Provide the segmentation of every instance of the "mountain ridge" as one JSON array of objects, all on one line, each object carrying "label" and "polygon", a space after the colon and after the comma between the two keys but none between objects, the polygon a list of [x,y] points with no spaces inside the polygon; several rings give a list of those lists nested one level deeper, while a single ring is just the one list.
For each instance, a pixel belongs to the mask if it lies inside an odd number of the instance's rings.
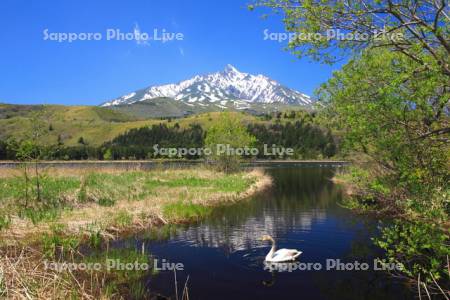
[{"label": "mountain ridge", "polygon": [[191,107],[197,107],[199,108],[209,106],[219,110],[227,109],[244,110],[252,109],[252,104],[258,104],[264,106],[264,104],[277,105],[310,106],[314,101],[307,95],[289,88],[268,77],[261,74],[255,75],[238,71],[234,66],[228,64],[224,70],[204,75],[197,75],[189,79],[181,81],[177,83],[150,86],[133,92],[115,99],[102,103],[101,106],[108,107],[120,106],[133,104],[158,98],[170,98],[182,102]]}]

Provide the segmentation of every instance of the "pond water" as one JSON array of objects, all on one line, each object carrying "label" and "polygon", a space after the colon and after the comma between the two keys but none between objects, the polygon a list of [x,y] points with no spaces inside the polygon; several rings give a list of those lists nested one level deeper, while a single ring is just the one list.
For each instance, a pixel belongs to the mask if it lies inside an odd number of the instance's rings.
[{"label": "pond water", "polygon": [[[342,198],[342,190],[330,181],[335,171],[334,167],[298,166],[294,168],[268,168],[267,172],[274,178],[275,185],[270,191],[243,202],[215,209],[211,216],[199,223],[189,225],[179,229],[166,240],[162,241],[147,240],[143,237],[118,241],[113,247],[140,247],[144,241],[146,250],[162,263],[163,259],[172,263],[183,263],[184,270],[176,272],[179,294],[187,278],[190,299],[395,299],[413,299],[407,287],[382,271],[374,271],[374,258],[381,254],[371,241],[371,237],[376,236],[378,221],[366,216],[357,215],[338,205]],[[259,240],[264,233],[273,236],[280,248],[298,249],[303,252],[296,264],[276,266],[266,266],[263,259],[270,249],[270,243]],[[175,298],[174,271],[161,271],[144,279],[148,290]],[[338,263],[337,259],[342,263],[356,262],[368,264],[370,270],[362,271],[340,270],[326,263]],[[274,270],[277,268],[292,268],[287,271]],[[322,269],[317,270],[319,263]]]}]

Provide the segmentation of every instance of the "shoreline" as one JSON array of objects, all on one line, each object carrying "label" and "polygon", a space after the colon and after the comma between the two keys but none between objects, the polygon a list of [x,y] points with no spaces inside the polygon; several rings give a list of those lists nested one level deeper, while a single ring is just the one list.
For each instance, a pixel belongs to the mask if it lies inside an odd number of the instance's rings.
[{"label": "shoreline", "polygon": [[[67,212],[63,211],[59,217],[52,221],[44,221],[34,224],[29,220],[14,216],[9,227],[0,231],[0,236],[2,240],[0,247],[6,245],[27,245],[39,243],[36,237],[40,237],[43,234],[51,233],[51,226],[63,223],[66,227],[66,235],[71,236],[79,236],[83,241],[86,237],[86,230],[92,224],[94,215],[96,227],[100,228],[102,236],[106,239],[113,239],[120,238],[120,235],[125,234],[137,233],[140,231],[154,227],[173,224],[188,223],[199,219],[203,216],[195,216],[191,217],[181,216],[174,216],[170,217],[164,216],[164,205],[176,203],[173,200],[162,203],[157,202],[152,198],[147,199],[132,201],[124,199],[119,201],[110,207],[101,206],[91,203],[75,208]],[[192,203],[204,208],[213,208],[218,206],[231,204],[244,200],[264,191],[272,186],[272,178],[260,170],[254,170],[245,172],[245,177],[251,178],[255,180],[245,191],[239,192],[219,192],[206,198],[192,201]],[[128,212],[131,219],[129,223],[119,225],[111,221],[120,213],[124,211]],[[28,241],[24,244],[21,241]]]},{"label": "shoreline", "polygon": [[[67,270],[63,272],[47,268],[48,252],[45,248],[44,241],[38,239],[50,233],[49,237],[54,241],[51,261],[59,262],[63,261],[74,262],[84,259],[84,255],[79,252],[80,247],[87,247],[92,250],[100,250],[107,255],[115,255],[113,250],[109,251],[110,241],[121,239],[140,232],[163,229],[166,225],[170,226],[182,223],[195,222],[207,216],[200,214],[194,218],[168,218],[163,216],[164,206],[160,205],[153,207],[139,201],[131,201],[124,200],[111,207],[96,207],[103,211],[103,216],[110,220],[120,211],[119,207],[125,206],[135,213],[130,223],[119,226],[108,223],[98,232],[90,236],[84,225],[88,224],[92,219],[86,210],[93,209],[89,206],[80,209],[72,216],[72,220],[77,220],[72,228],[57,233],[50,230],[49,226],[40,232],[23,228],[27,234],[20,237],[13,237],[14,243],[0,245],[0,268],[3,278],[3,285],[2,296],[28,298],[32,295],[36,299],[76,298],[89,299],[106,299],[111,297],[111,286],[115,287],[115,295],[121,297],[127,297],[133,292],[122,282],[120,273],[99,272],[94,274],[93,271],[75,271]],[[212,208],[247,200],[271,187],[273,183],[272,178],[260,170],[244,171],[241,179],[252,178],[251,184],[240,192],[213,194],[205,200],[196,201],[198,206]],[[144,259],[149,256],[143,250],[131,255],[137,259]],[[66,242],[75,239],[79,240],[74,249],[67,246]],[[210,171],[197,170],[199,177],[211,176]],[[0,231],[0,236],[3,242],[5,238],[5,232]],[[69,221],[63,216],[55,222]],[[93,238],[98,241],[98,245],[92,244]],[[143,211],[146,218],[146,222],[141,218]],[[30,239],[29,235],[34,235],[34,239]],[[18,224],[12,223],[12,228]],[[218,178],[219,173],[214,172]],[[82,215],[85,219],[81,220]]]},{"label": "shoreline", "polygon": [[[198,164],[207,162],[203,159],[191,159],[193,160],[185,159],[151,159],[149,160],[42,160],[37,163],[40,164],[56,165],[73,164],[137,164],[135,165],[143,164],[156,163],[154,164],[163,163],[187,163]],[[349,164],[352,162],[344,160],[322,159],[255,159],[253,160],[247,160],[242,162],[243,164],[247,164],[274,163],[310,163]],[[18,165],[23,164],[23,162],[11,160],[0,160],[0,168],[10,165]],[[27,164],[34,164],[34,162],[27,162]]]},{"label": "shoreline", "polygon": [[380,202],[374,207],[369,206],[365,206],[360,203],[359,202],[358,198],[364,196],[364,192],[356,185],[349,180],[342,177],[338,175],[334,175],[330,180],[333,183],[340,186],[342,190],[344,196],[343,201],[338,205],[353,212],[357,214],[371,216],[383,219],[383,218],[406,217],[400,213],[394,213],[393,208],[386,205]]}]

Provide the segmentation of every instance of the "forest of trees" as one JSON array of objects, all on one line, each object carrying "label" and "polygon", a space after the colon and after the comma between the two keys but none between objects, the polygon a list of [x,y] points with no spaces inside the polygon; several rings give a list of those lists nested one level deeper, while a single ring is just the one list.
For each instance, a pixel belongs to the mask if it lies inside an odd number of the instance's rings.
[{"label": "forest of trees", "polygon": [[[111,153],[111,159],[123,159],[127,158],[140,159],[147,159],[156,158],[154,154],[154,145],[158,145],[162,148],[196,148],[203,147],[205,133],[201,126],[197,124],[193,124],[182,130],[177,123],[172,127],[162,124],[146,127],[132,129],[102,146],[105,150]],[[189,159],[194,159],[199,157],[186,156]]]},{"label": "forest of trees", "polygon": [[321,128],[312,125],[303,121],[297,121],[293,123],[289,122],[282,124],[281,123],[268,125],[258,124],[252,124],[248,125],[248,131],[255,136],[258,142],[256,146],[260,149],[259,153],[262,153],[262,145],[282,145],[283,147],[295,149],[293,158],[301,159],[331,157],[335,155],[337,148],[333,136],[329,130],[325,131]]},{"label": "forest of trees", "polygon": [[[163,123],[154,126],[131,129],[99,147],[80,142],[75,146],[67,146],[60,144],[45,146],[42,152],[42,159],[75,160],[98,159],[103,160],[141,159],[163,158],[155,154],[154,145],[159,145],[160,148],[204,148],[206,132],[199,124],[192,124],[185,128],[181,128],[177,122],[170,127]],[[281,158],[303,159],[328,158],[335,155],[337,147],[331,132],[311,123],[309,120],[302,119],[296,121],[278,122],[267,124],[259,123],[251,123],[247,125],[247,131],[256,138],[255,147],[259,149],[259,154],[256,158],[276,158],[274,157],[263,157],[263,145],[284,147],[294,149],[294,156]],[[16,152],[4,141],[0,141],[0,159],[7,159],[12,160],[16,158]],[[197,159],[201,157],[186,155],[185,159]],[[285,118],[289,118],[292,114],[285,114]]]}]

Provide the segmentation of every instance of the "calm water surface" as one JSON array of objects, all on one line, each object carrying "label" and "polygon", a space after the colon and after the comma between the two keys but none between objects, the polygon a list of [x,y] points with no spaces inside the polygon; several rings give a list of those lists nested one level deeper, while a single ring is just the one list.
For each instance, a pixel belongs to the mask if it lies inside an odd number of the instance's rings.
[{"label": "calm water surface", "polygon": [[[176,272],[180,291],[188,275],[188,282],[190,299],[383,299],[412,299],[411,295],[403,284],[396,282],[382,271],[373,271],[373,259],[380,252],[372,244],[370,238],[377,234],[377,221],[366,216],[359,216],[337,205],[342,198],[341,190],[329,180],[333,176],[334,168],[316,167],[272,168],[266,169],[274,177],[275,185],[271,191],[244,202],[215,209],[213,215],[200,223],[187,226],[174,233],[169,240],[158,242],[143,239],[130,239],[118,242],[115,247],[139,247],[144,240],[148,251],[157,258],[184,264],[184,271]],[[294,248],[303,251],[299,263],[321,263],[322,270],[282,272],[270,271],[264,264],[264,258],[270,248],[269,243],[259,241],[263,234],[268,234],[274,237],[280,248]],[[174,271],[161,271],[160,273],[146,278],[146,285],[151,291],[174,297]],[[326,259],[339,259],[343,263],[356,261],[369,263],[370,271],[348,271],[326,270]]]}]

